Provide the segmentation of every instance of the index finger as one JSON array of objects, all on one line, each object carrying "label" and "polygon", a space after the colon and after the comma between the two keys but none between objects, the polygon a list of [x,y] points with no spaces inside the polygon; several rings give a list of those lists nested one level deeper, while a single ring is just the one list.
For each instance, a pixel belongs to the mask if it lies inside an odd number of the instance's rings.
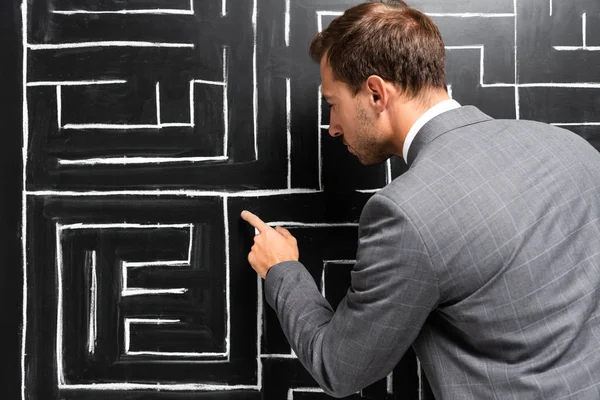
[{"label": "index finger", "polygon": [[244,210],[241,214],[242,219],[243,219],[249,223],[261,233],[266,230],[271,229],[272,229],[269,225],[262,221],[259,217],[252,213],[246,210]]}]

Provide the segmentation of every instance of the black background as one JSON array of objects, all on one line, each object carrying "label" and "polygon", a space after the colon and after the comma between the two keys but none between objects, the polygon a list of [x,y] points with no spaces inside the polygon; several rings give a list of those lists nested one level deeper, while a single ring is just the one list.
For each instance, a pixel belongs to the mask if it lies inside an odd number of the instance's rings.
[{"label": "black background", "polygon": [[0,48],[2,52],[0,66],[0,78],[2,82],[0,89],[0,148],[1,172],[0,219],[0,297],[3,310],[1,343],[2,363],[0,383],[0,399],[20,399],[20,347],[21,306],[22,288],[20,227],[21,193],[21,131],[22,121],[20,104],[22,104],[21,85],[21,69],[22,61],[20,37],[20,12],[18,0],[5,0],[0,3]]}]

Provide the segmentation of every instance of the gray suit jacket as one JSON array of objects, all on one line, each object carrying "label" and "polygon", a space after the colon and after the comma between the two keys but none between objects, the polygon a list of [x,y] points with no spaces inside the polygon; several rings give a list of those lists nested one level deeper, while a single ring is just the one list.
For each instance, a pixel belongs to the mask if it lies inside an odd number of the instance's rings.
[{"label": "gray suit jacket", "polygon": [[357,262],[352,271],[352,286],[334,314],[302,264],[290,261],[273,266],[266,277],[266,299],[277,313],[286,336],[301,362],[328,394],[346,396],[388,374],[412,344],[437,399],[600,399],[600,188],[600,154],[583,139],[566,130],[530,121],[496,120],[469,106],[445,112],[428,122],[415,137],[408,154],[409,170],[372,197],[364,207],[360,220]]}]

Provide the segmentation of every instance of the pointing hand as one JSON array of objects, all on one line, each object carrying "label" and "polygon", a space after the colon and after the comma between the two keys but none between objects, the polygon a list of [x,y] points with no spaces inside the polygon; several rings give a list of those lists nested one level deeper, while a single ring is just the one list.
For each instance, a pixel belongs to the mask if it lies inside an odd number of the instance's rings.
[{"label": "pointing hand", "polygon": [[253,213],[244,210],[241,214],[242,218],[253,226],[259,232],[254,238],[254,243],[248,256],[248,260],[254,270],[264,279],[269,269],[273,266],[281,262],[288,261],[298,261],[299,253],[296,240],[287,229],[280,227],[273,228],[268,225]]}]

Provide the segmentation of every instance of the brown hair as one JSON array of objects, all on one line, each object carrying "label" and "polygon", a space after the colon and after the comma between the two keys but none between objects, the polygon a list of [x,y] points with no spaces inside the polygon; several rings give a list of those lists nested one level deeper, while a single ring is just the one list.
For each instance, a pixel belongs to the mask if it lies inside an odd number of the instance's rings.
[{"label": "brown hair", "polygon": [[445,74],[445,47],[439,30],[431,18],[418,10],[408,6],[402,1],[396,0],[385,3],[379,2],[363,3],[347,10],[344,14],[333,20],[328,27],[313,38],[310,47],[310,55],[318,64],[325,55],[332,69],[334,78],[347,84],[356,95],[368,77],[372,75],[379,75],[382,79],[395,83],[410,98],[416,97],[424,91],[434,88],[442,88],[446,91]]}]

